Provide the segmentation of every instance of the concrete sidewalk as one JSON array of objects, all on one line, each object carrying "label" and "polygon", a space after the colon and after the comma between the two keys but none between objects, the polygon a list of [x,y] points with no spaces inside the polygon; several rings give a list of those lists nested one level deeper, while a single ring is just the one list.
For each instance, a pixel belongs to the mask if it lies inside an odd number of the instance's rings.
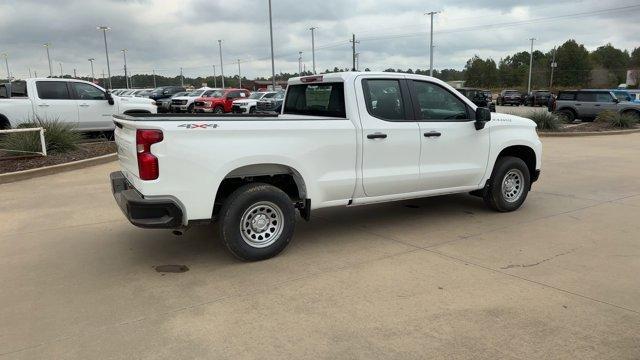
[{"label": "concrete sidewalk", "polygon": [[[124,220],[110,193],[107,174],[117,168],[116,163],[0,186],[0,359],[126,359],[137,358],[172,359],[306,358],[421,359],[429,358],[514,359],[558,358],[579,359],[639,359],[640,347],[640,133],[613,137],[545,138],[543,174],[521,211],[505,214],[490,212],[477,197],[459,195],[345,209],[315,211],[311,223],[299,222],[291,248],[272,260],[256,263],[241,263],[233,259],[216,239],[214,226],[195,228],[178,238],[168,232],[137,229]],[[153,266],[169,264],[188,265],[190,272],[161,274]]]}]

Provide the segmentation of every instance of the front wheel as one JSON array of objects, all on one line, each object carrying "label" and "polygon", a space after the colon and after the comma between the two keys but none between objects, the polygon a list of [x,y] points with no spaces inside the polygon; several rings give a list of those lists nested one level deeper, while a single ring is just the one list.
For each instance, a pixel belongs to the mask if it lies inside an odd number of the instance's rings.
[{"label": "front wheel", "polygon": [[218,106],[216,107],[215,107],[213,112],[215,113],[213,114],[223,114],[224,112],[224,111],[223,107],[219,106]]},{"label": "front wheel", "polygon": [[257,261],[267,259],[275,256],[285,249],[290,242],[295,228],[295,210],[293,202],[285,192],[271,185],[262,183],[253,183],[242,186],[232,193],[225,201],[219,214],[220,228],[220,236],[231,253],[238,258],[245,261]]},{"label": "front wheel", "polygon": [[489,183],[489,187],[486,191],[483,197],[486,205],[493,210],[501,212],[510,212],[518,209],[525,201],[531,186],[530,173],[528,168],[522,159],[505,155],[497,160]]}]

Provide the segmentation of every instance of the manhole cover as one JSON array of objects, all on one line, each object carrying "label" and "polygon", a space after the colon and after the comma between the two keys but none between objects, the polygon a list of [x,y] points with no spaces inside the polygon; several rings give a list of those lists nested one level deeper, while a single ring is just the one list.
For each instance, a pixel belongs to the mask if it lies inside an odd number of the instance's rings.
[{"label": "manhole cover", "polygon": [[153,267],[157,272],[162,273],[183,273],[189,271],[189,270],[188,266],[184,265],[162,265],[158,266]]}]

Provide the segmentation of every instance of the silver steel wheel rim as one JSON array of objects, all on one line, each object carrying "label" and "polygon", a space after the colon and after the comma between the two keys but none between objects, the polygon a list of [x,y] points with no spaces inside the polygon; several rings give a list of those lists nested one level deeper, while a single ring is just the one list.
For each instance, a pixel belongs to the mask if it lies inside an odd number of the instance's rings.
[{"label": "silver steel wheel rim", "polygon": [[256,248],[263,248],[271,245],[279,239],[284,227],[283,221],[284,217],[280,208],[273,203],[264,201],[252,205],[243,213],[240,224],[240,230],[243,240],[250,246]]},{"label": "silver steel wheel rim", "polygon": [[524,175],[520,170],[516,169],[510,169],[504,177],[502,183],[502,191],[503,199],[507,202],[512,203],[518,201],[523,193],[525,184],[524,181]]}]

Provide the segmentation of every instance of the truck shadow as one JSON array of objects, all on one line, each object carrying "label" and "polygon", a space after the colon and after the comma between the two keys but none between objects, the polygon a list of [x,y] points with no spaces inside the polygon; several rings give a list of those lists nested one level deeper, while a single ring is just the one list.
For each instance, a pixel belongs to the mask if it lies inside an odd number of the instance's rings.
[{"label": "truck shadow", "polygon": [[[313,257],[312,252],[339,252],[341,247],[356,246],[356,242],[360,242],[368,230],[381,233],[389,232],[402,233],[405,228],[418,226],[427,230],[431,227],[457,227],[451,223],[460,222],[461,226],[471,218],[476,218],[476,222],[484,220],[477,218],[493,213],[484,206],[482,199],[468,195],[451,195],[347,208],[339,208],[321,209],[312,213],[310,223],[298,218],[296,230],[292,243],[284,253],[277,257],[292,256],[300,252]],[[140,255],[139,261],[152,261],[154,266],[171,264],[193,266],[197,263],[215,267],[241,263],[228,252],[218,235],[218,226],[214,224],[192,227],[181,236],[177,236],[166,230],[157,230],[127,229],[125,235],[131,245],[132,261]]]}]

